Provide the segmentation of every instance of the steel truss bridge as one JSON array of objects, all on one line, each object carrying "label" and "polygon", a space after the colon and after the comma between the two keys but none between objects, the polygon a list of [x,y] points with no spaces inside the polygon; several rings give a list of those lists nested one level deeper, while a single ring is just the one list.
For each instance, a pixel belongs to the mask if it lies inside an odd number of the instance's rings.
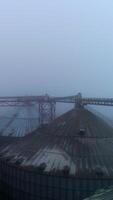
[{"label": "steel truss bridge", "polygon": [[77,107],[82,107],[85,105],[96,105],[109,106],[113,106],[113,98],[84,98],[81,93],[77,93],[79,94],[73,96],[59,97],[52,97],[47,95],[41,96],[24,96],[4,97],[0,97],[0,106],[5,107],[13,106],[12,107],[17,106],[15,107],[22,106],[32,106],[37,104],[38,105],[39,119],[39,124],[41,125],[45,123],[48,123],[55,119],[56,102],[57,103],[72,103]]}]

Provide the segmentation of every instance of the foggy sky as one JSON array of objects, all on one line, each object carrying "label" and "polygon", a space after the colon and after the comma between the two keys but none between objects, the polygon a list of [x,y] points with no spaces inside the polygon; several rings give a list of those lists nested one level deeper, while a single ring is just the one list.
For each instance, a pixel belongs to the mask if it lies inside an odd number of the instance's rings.
[{"label": "foggy sky", "polygon": [[20,1],[12,0],[4,0],[0,2],[0,96],[7,95],[20,95],[43,94],[48,93],[55,96],[72,95],[80,91],[85,96],[98,96],[113,97],[113,19],[113,0],[31,0],[18,0]]}]

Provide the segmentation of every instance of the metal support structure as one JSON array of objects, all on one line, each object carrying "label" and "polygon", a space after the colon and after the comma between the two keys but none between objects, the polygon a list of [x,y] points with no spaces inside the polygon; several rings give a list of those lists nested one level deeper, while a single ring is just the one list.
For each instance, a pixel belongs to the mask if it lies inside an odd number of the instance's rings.
[{"label": "metal support structure", "polygon": [[56,97],[51,97],[47,95],[39,96],[23,96],[17,97],[19,96],[15,97],[0,97],[0,105],[1,107],[6,106],[6,107],[9,106],[24,106],[30,104],[36,104],[41,102],[41,101],[45,102],[52,101],[62,103],[75,103],[77,106],[77,104],[82,106],[84,105],[88,105],[88,104],[92,105],[113,106],[113,98],[94,98],[82,97],[81,93],[77,93],[79,94],[72,96]]},{"label": "metal support structure", "polygon": [[39,104],[39,125],[42,126],[42,125],[50,123],[51,121],[55,119],[55,113],[56,103],[53,101],[46,101],[48,102],[44,101],[40,101]]},{"label": "metal support structure", "polygon": [[82,95],[83,94],[79,93],[78,94],[75,98],[75,108],[79,108],[82,107]]},{"label": "metal support structure", "polygon": [[55,119],[55,105],[57,102],[62,103],[73,103],[75,106],[75,108],[80,108],[84,106],[85,105],[95,105],[113,106],[113,98],[92,98],[82,97],[82,94],[80,93],[76,94],[78,95],[59,97],[51,97],[47,95],[37,96],[24,96],[4,97],[0,97],[0,107],[6,107],[13,106],[18,107],[31,106],[37,104],[39,105],[39,123],[40,125],[44,124],[48,124],[50,122]]}]

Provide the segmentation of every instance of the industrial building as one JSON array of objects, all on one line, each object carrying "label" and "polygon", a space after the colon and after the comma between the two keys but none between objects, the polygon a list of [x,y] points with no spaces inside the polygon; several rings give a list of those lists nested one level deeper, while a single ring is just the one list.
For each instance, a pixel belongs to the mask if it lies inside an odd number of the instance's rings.
[{"label": "industrial building", "polygon": [[98,189],[107,187],[113,184],[113,128],[102,119],[84,108],[77,108],[70,111],[56,119],[46,127],[42,127],[28,135],[19,138],[7,136],[0,136],[0,183],[1,193],[7,197],[7,199],[24,200],[81,200],[93,194]]}]

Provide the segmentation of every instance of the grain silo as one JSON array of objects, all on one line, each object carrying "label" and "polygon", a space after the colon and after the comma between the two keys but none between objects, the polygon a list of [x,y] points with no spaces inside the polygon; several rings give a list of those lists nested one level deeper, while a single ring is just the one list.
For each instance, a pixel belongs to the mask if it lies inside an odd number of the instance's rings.
[{"label": "grain silo", "polygon": [[19,139],[7,137],[5,139],[1,136],[0,149],[0,166],[1,176],[0,176],[2,192],[7,195],[8,199],[35,200],[81,200],[93,194],[98,189],[107,187],[113,184],[113,128],[100,118],[84,108],[78,108],[78,109],[70,111],[55,120],[45,128],[39,129],[31,134]]}]

